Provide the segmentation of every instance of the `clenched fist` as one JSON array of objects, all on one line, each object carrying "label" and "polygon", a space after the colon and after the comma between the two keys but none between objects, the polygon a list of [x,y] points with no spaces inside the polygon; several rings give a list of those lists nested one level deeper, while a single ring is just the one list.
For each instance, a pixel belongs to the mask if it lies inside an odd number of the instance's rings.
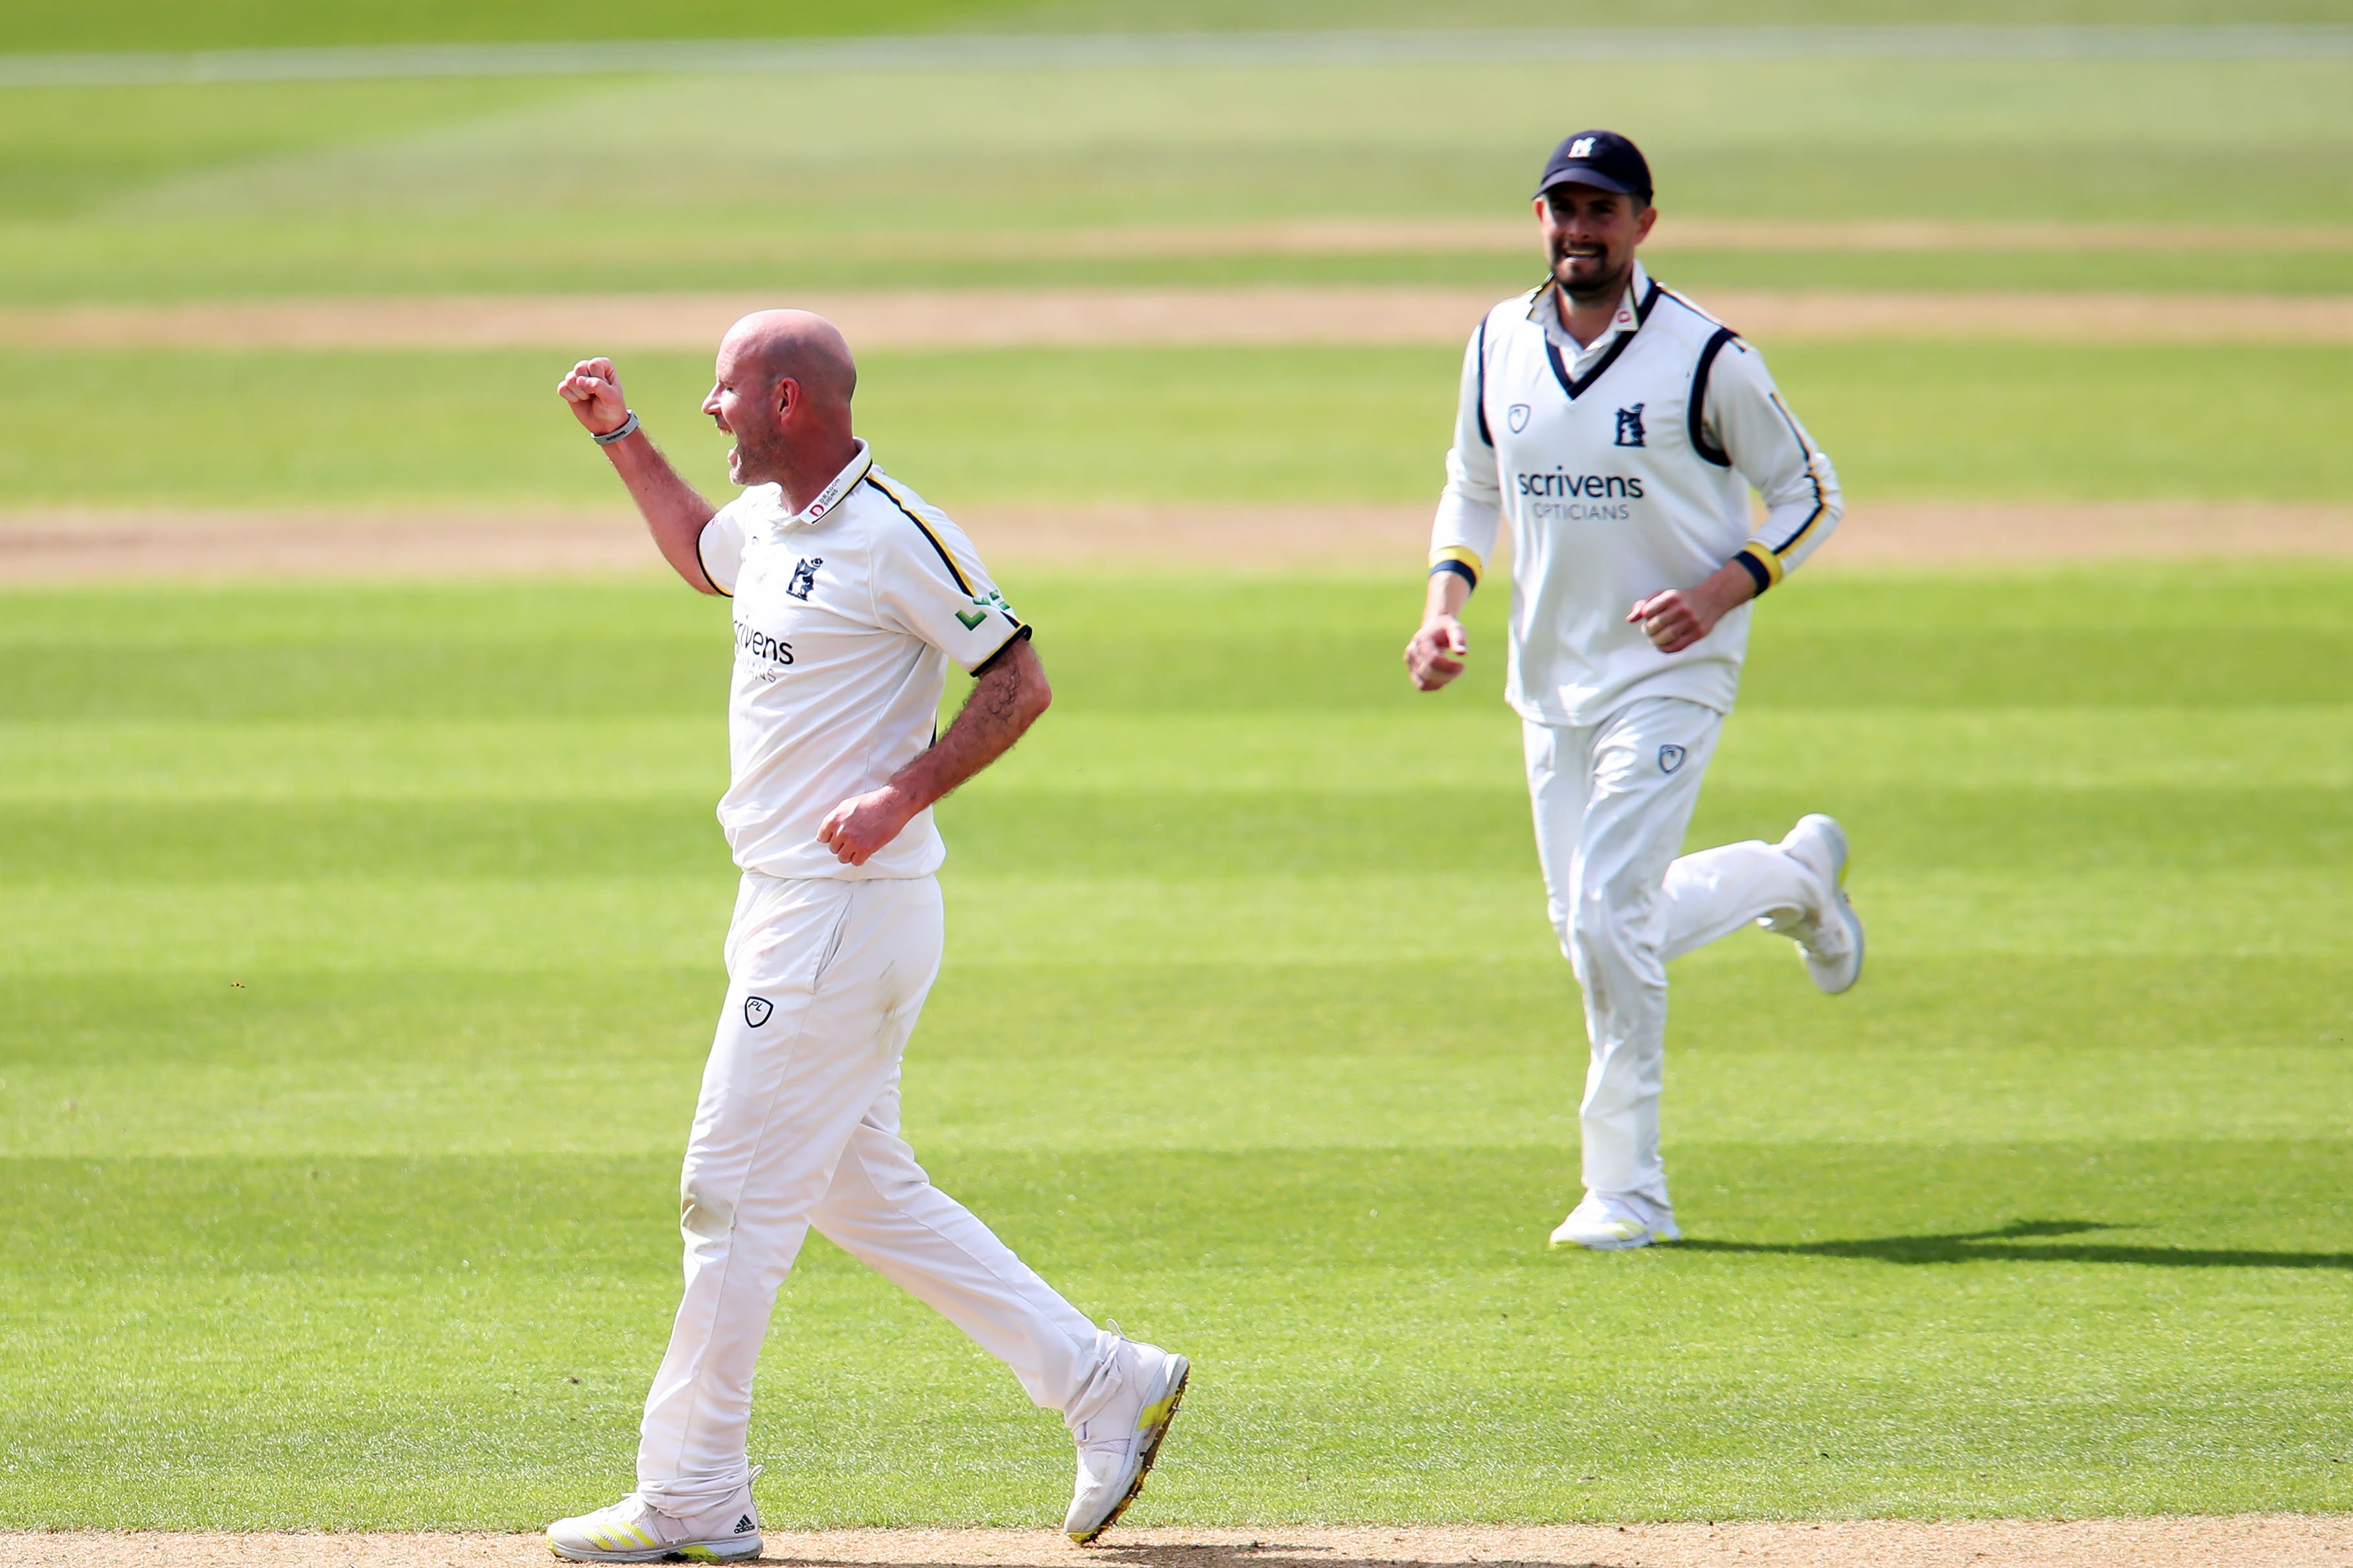
[{"label": "clenched fist", "polygon": [[1459,619],[1450,614],[1429,617],[1406,646],[1404,659],[1416,689],[1430,691],[1438,689],[1462,674],[1469,651],[1466,633]]},{"label": "clenched fist", "polygon": [[821,825],[817,838],[847,865],[860,866],[895,839],[920,809],[905,793],[894,785],[886,784],[881,788],[842,802],[830,811]]},{"label": "clenched fist", "polygon": [[606,435],[624,426],[628,416],[626,400],[613,363],[602,357],[581,361],[559,382],[558,394],[566,401],[578,422],[594,435]]},{"label": "clenched fist", "polygon": [[1688,589],[1665,591],[1635,602],[1626,616],[1626,623],[1637,625],[1662,653],[1672,654],[1683,651],[1710,635],[1726,613],[1755,596],[1757,588],[1750,573],[1736,562],[1729,563],[1704,580]]}]

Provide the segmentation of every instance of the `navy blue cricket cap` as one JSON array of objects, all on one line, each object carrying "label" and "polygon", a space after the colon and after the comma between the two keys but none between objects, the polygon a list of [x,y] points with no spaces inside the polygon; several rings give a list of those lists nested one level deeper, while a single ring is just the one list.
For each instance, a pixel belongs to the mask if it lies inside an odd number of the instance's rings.
[{"label": "navy blue cricket cap", "polygon": [[1535,194],[1540,196],[1558,184],[1581,184],[1603,190],[1648,199],[1653,192],[1651,172],[1643,154],[1630,139],[1610,131],[1596,129],[1577,132],[1562,142],[1549,158]]}]

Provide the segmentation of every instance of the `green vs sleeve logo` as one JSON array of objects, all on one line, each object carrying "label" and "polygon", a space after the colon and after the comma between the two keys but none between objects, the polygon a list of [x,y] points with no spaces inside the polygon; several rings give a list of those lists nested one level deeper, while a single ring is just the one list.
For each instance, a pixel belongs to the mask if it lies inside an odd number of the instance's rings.
[{"label": "green vs sleeve logo", "polygon": [[956,611],[955,616],[966,630],[976,629],[993,611],[1002,610],[1008,618],[1018,622],[1018,619],[1000,592],[992,589],[986,596],[974,596],[971,601],[974,608],[969,611]]}]

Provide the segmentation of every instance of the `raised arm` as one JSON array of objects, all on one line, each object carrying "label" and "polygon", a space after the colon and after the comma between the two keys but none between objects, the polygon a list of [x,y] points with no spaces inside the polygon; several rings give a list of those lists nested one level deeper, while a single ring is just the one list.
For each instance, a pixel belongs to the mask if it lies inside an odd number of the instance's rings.
[{"label": "raised arm", "polygon": [[642,514],[663,557],[690,585],[708,595],[721,592],[702,567],[697,550],[702,531],[717,510],[685,481],[637,422],[628,406],[613,363],[602,357],[581,361],[560,381],[558,390],[583,427],[600,438],[628,427],[630,433],[619,439],[600,445]]},{"label": "raised arm", "polygon": [[946,731],[931,747],[898,771],[883,787],[839,804],[822,823],[818,837],[845,863],[859,866],[894,839],[913,817],[992,763],[1012,747],[1050,704],[1051,693],[1039,657],[1023,634],[979,668],[977,681]]}]

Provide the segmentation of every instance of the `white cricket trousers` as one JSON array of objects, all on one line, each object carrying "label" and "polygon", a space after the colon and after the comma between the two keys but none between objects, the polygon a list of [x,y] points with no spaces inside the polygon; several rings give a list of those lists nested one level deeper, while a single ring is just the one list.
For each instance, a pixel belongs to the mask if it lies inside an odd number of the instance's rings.
[{"label": "white cricket trousers", "polygon": [[1785,930],[1804,917],[1810,894],[1808,872],[1770,843],[1746,841],[1677,858],[1722,727],[1721,713],[1681,699],[1638,699],[1593,726],[1562,728],[1525,721],[1524,739],[1538,851],[1554,926],[1583,993],[1590,1055],[1581,1112],[1583,1184],[1591,1192],[1642,1200],[1662,1210],[1671,1206],[1659,1148],[1666,1012],[1665,963],[1757,920]]},{"label": "white cricket trousers", "polygon": [[777,1294],[810,1226],[936,1310],[1011,1369],[1037,1405],[1063,1410],[1076,1400],[1115,1343],[1029,1268],[971,1213],[933,1185],[899,1134],[901,1057],[941,963],[944,906],[935,879],[786,879],[745,873],[726,942],[729,994],[704,1074],[681,1184],[685,1287],[670,1342],[647,1401],[638,1459],[638,1494],[665,1512],[686,1516],[719,1504],[749,1477],[746,1438],[754,1370]]}]

